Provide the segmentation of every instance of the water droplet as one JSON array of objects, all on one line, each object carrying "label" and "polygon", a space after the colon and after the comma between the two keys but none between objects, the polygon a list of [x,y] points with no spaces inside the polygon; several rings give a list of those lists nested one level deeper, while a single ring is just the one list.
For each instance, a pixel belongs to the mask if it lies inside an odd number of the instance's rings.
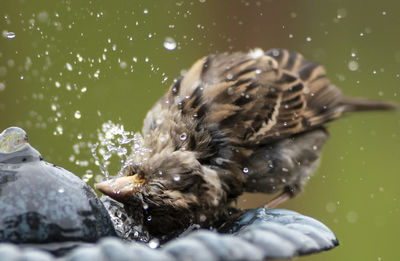
[{"label": "water droplet", "polygon": [[83,61],[83,57],[81,56],[79,55],[81,54],[77,54],[78,61],[81,62]]},{"label": "water droplet", "polygon": [[264,55],[264,51],[262,49],[258,48],[255,49],[250,51],[249,54],[250,57],[256,59]]},{"label": "water droplet", "polygon": [[122,69],[126,69],[127,65],[128,64],[124,61],[122,61],[120,62],[120,66]]},{"label": "water droplet", "polygon": [[309,42],[313,41],[312,40],[312,38],[310,37],[306,37],[306,41]]},{"label": "water droplet", "polygon": [[233,74],[229,73],[226,75],[226,79],[229,81],[233,79]]},{"label": "water droplet", "polygon": [[242,171],[243,171],[244,174],[248,174],[249,173],[249,169],[246,167],[244,167]]},{"label": "water droplet", "polygon": [[175,40],[171,37],[166,37],[163,44],[164,48],[171,51],[171,50],[175,50],[177,46],[177,44]]},{"label": "water droplet", "polygon": [[199,221],[201,222],[205,222],[207,219],[207,217],[203,214],[202,213],[199,217]]},{"label": "water droplet", "polygon": [[53,134],[58,135],[56,134],[62,135],[63,133],[63,127],[60,125],[59,124],[56,128],[56,132]]},{"label": "water droplet", "polygon": [[215,159],[217,160],[215,160],[218,165],[222,165],[224,161],[223,158],[219,157],[217,158]]},{"label": "water droplet", "polygon": [[55,104],[51,104],[51,109],[52,111],[56,111],[57,110],[57,106]]},{"label": "water droplet", "polygon": [[77,110],[74,115],[74,116],[76,119],[80,119],[81,117],[81,112],[78,110]]},{"label": "water droplet", "polygon": [[14,67],[15,63],[16,62],[12,59],[10,59],[7,61],[7,65],[10,67]]},{"label": "water droplet", "polygon": [[143,209],[146,210],[149,208],[148,204],[144,202],[143,205]]},{"label": "water droplet", "polygon": [[168,138],[164,135],[160,135],[159,138],[160,142],[162,143],[166,141],[167,139]]},{"label": "water droplet", "polygon": [[180,137],[179,137],[181,141],[185,141],[187,138],[187,134],[185,133],[180,134]]},{"label": "water droplet", "polygon": [[65,191],[65,189],[63,188],[59,188],[58,191],[60,193],[64,193]]},{"label": "water droplet", "polygon": [[200,3],[205,3],[207,1],[205,0],[199,0]]},{"label": "water droplet", "polygon": [[40,12],[37,17],[38,17],[39,22],[45,22],[47,21],[49,16],[47,12],[45,11],[41,12]]},{"label": "water droplet", "polygon": [[66,63],[66,67],[68,71],[72,71],[73,69],[72,65],[70,63]]},{"label": "water droplet", "polygon": [[284,172],[288,172],[290,170],[286,168],[282,168],[283,173]]},{"label": "water droplet", "polygon": [[150,240],[148,244],[150,248],[154,249],[158,247],[159,245],[159,240],[156,238],[154,238]]},{"label": "water droplet", "polygon": [[148,14],[148,9],[144,9],[143,12],[144,14]]},{"label": "water droplet", "polygon": [[148,215],[147,220],[149,223],[152,219],[152,217],[150,216],[149,217]]},{"label": "water droplet", "polygon": [[14,32],[4,31],[3,32],[3,37],[7,38],[8,39],[12,39],[16,37],[16,34]]},{"label": "water droplet", "polygon": [[4,91],[5,89],[5,84],[0,82],[0,91]]},{"label": "water droplet", "polygon": [[164,174],[163,173],[160,169],[158,172],[158,173],[160,176]]},{"label": "water droplet", "polygon": [[341,19],[346,17],[347,15],[347,10],[343,8],[341,8],[337,10],[337,19]]},{"label": "water droplet", "polygon": [[280,51],[277,49],[273,49],[272,52],[272,56],[277,57],[280,55]]},{"label": "water droplet", "polygon": [[60,82],[56,81],[55,84],[55,85],[58,89],[61,85]]},{"label": "water droplet", "polygon": [[174,181],[179,182],[181,178],[180,175],[176,175],[173,177]]},{"label": "water droplet", "polygon": [[359,69],[359,65],[357,61],[351,60],[350,62],[349,60],[348,67],[350,71],[357,71]]},{"label": "water droplet", "polygon": [[229,87],[227,90],[227,94],[229,95],[233,95],[235,90],[234,89],[233,87]]},{"label": "water droplet", "polygon": [[161,118],[157,118],[156,120],[156,124],[159,125],[163,122],[163,119]]},{"label": "water droplet", "polygon": [[337,205],[333,202],[329,202],[325,205],[327,206],[325,207],[327,212],[332,213],[336,211]]},{"label": "water droplet", "polygon": [[346,218],[349,223],[353,223],[357,222],[358,218],[358,213],[354,211],[349,211],[346,216]]},{"label": "water droplet", "polygon": [[272,161],[270,159],[267,163],[267,164],[269,168],[274,168],[274,165]]},{"label": "water droplet", "polygon": [[318,148],[318,146],[317,145],[313,145],[312,149],[315,150],[319,149]]},{"label": "water droplet", "polygon": [[91,170],[90,170],[86,171],[86,173],[82,176],[82,180],[85,182],[89,182],[92,177],[93,177],[93,174]]}]

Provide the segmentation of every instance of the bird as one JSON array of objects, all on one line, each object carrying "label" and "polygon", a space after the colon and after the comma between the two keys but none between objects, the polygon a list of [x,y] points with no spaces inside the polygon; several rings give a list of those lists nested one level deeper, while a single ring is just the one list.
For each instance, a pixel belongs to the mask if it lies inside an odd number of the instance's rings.
[{"label": "bird", "polygon": [[178,234],[194,224],[210,228],[243,192],[258,192],[278,195],[264,206],[272,209],[298,194],[319,164],[322,147],[328,138],[326,124],[348,112],[376,110],[392,110],[398,107],[392,103],[361,98],[345,98],[337,87],[330,82],[323,67],[293,51],[281,49],[266,50],[256,49],[248,52],[224,53],[206,56],[197,61],[186,73],[175,80],[165,95],[158,100],[146,115],[139,143],[144,149],[132,152],[118,177],[95,184],[96,189],[124,205],[127,211],[140,218],[151,234],[155,236]]}]

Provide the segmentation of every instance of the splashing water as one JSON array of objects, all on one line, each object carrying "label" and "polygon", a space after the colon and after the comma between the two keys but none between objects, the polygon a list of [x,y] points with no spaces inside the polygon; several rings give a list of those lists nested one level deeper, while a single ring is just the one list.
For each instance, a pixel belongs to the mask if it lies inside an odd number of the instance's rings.
[{"label": "splashing water", "polygon": [[98,129],[98,141],[94,144],[89,144],[89,146],[96,165],[99,166],[101,173],[105,179],[110,179],[110,172],[108,168],[111,162],[112,156],[117,156],[121,165],[118,175],[122,175],[121,171],[127,167],[132,163],[132,159],[129,155],[129,150],[131,150],[133,155],[145,155],[147,149],[143,145],[143,139],[140,134],[134,134],[133,132],[125,131],[123,125],[114,123],[110,121],[103,123],[101,129]]}]

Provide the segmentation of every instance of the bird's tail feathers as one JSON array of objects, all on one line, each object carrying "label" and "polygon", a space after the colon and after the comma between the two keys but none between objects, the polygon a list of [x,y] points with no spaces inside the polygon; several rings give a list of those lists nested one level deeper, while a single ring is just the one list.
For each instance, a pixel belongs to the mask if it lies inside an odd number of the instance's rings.
[{"label": "bird's tail feathers", "polygon": [[343,112],[348,112],[369,111],[391,110],[395,110],[400,111],[400,106],[396,104],[390,102],[382,101],[371,100],[364,98],[342,98],[340,102]]}]

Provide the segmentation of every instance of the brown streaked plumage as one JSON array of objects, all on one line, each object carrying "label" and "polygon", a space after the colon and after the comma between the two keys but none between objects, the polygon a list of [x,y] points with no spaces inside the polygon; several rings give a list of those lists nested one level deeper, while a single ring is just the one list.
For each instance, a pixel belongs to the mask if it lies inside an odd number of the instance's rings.
[{"label": "brown streaked plumage", "polygon": [[[297,194],[318,165],[321,149],[328,136],[323,125],[347,112],[366,110],[386,110],[396,108],[390,103],[343,97],[339,89],[330,83],[322,66],[306,60],[299,54],[290,51],[274,49],[265,53],[259,52],[210,55],[197,61],[183,77],[178,78],[165,95],[154,105],[145,118],[143,130],[143,146],[149,149],[144,153],[130,155],[131,166],[125,170],[125,177],[97,184],[96,189],[125,204],[130,211],[143,211],[143,223],[153,235],[169,235],[180,232],[192,224],[211,226],[226,209],[229,203],[245,191],[269,193],[283,192],[267,206],[274,206]],[[142,201],[144,209],[129,209],[130,203]]]}]

